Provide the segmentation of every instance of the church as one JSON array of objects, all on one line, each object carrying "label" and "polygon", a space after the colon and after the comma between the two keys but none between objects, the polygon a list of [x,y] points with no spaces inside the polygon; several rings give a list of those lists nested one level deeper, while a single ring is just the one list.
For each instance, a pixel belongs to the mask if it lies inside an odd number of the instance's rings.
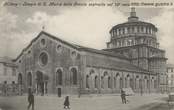
[{"label": "church", "polygon": [[127,22],[114,26],[110,31],[110,42],[107,42],[107,48],[105,49],[99,50],[78,45],[76,45],[61,39],[42,30],[30,43],[27,47],[22,50],[22,51],[14,61],[17,66],[18,78],[18,83],[20,88],[23,88],[23,91],[26,92],[30,89],[35,91],[35,93],[48,94],[59,94],[57,95],[66,94],[103,94],[120,93],[120,89],[125,88],[130,88],[136,93],[150,93],[162,91],[166,90],[166,66],[165,50],[160,49],[159,46],[156,35],[157,29],[153,24],[146,22],[140,21],[136,15],[135,8],[132,8]]}]

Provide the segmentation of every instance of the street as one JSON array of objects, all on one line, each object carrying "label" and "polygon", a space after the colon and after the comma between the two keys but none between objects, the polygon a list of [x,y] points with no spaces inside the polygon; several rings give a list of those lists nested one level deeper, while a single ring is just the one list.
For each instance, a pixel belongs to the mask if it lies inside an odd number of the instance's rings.
[{"label": "street", "polygon": [[[80,98],[79,98],[76,96],[70,96],[70,106],[71,110],[169,110],[169,107],[167,101],[167,95],[155,94],[146,94],[148,95],[139,96],[141,95],[129,96],[127,98],[128,102],[127,104],[123,104],[121,103],[121,99],[119,95],[105,95],[95,96],[91,95],[87,96],[83,96]],[[60,98],[59,98],[56,96],[35,96],[35,110],[63,110],[63,104],[65,96],[63,96]],[[3,110],[27,110],[27,106],[28,104],[27,99],[27,95],[23,96],[18,96],[4,97],[0,97],[0,108]],[[171,105],[170,110],[172,110],[173,106],[172,107]]]}]

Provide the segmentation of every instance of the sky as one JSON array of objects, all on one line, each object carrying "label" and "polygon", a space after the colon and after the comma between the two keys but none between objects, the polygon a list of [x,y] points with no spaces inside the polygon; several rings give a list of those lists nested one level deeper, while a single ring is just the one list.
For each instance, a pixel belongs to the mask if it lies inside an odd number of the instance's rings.
[{"label": "sky", "polygon": [[[91,7],[87,6],[82,7],[78,6],[74,7],[70,6],[31,6],[33,7],[27,6],[4,6],[4,3],[8,2],[17,3],[22,3],[26,2],[31,3],[37,2],[38,0],[1,0],[0,3],[0,56],[8,56],[14,58],[19,55],[23,48],[27,46],[31,40],[37,36],[42,29],[43,25],[45,27],[44,30],[45,31],[62,39],[66,41],[80,45],[98,49],[102,49],[106,48],[106,44],[110,39],[109,30],[114,26],[120,23],[126,22],[130,11],[130,7],[117,7],[113,6],[97,7]],[[166,50],[166,57],[168,58],[168,62],[174,64],[174,56],[173,58],[174,50],[174,34],[173,36],[174,28],[174,8],[140,8],[136,8],[137,15],[140,20],[150,22],[154,24],[158,29],[157,37],[160,44],[160,48]],[[94,0],[50,0],[48,1],[61,2],[78,2],[85,3],[94,2]],[[111,3],[115,0],[99,0],[95,0],[95,2],[100,3]],[[123,3],[127,3],[127,0],[122,0]],[[39,0],[44,2],[45,0]]]}]

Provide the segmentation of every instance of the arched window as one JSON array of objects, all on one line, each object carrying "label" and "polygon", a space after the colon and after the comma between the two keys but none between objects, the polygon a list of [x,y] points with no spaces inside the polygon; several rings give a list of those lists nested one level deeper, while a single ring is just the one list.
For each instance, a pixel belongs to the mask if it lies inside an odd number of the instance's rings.
[{"label": "arched window", "polygon": [[28,86],[32,86],[32,75],[30,71],[27,76],[27,78]]},{"label": "arched window", "polygon": [[104,86],[104,79],[102,75],[101,77],[101,87],[103,90]]},{"label": "arched window", "polygon": [[116,77],[114,77],[114,88],[116,88],[117,87],[116,82]]},{"label": "arched window", "polygon": [[109,76],[108,79],[108,88],[111,88],[112,86],[111,82],[111,78]]},{"label": "arched window", "polygon": [[148,33],[148,27],[146,27],[146,33]]},{"label": "arched window", "polygon": [[144,79],[144,87],[147,88],[148,88],[148,83],[147,76],[145,76]]},{"label": "arched window", "polygon": [[138,89],[139,87],[139,76],[136,76],[135,81],[135,89]]},{"label": "arched window", "polygon": [[123,88],[123,81],[121,77],[120,80],[120,88]]},{"label": "arched window", "polygon": [[147,78],[147,88],[151,87],[150,86],[150,84],[149,86],[150,82]]},{"label": "arched window", "polygon": [[120,76],[118,72],[116,75],[116,88],[119,89],[120,89],[121,85],[120,80]]},{"label": "arched window", "polygon": [[125,78],[125,86],[127,89],[127,78]]},{"label": "arched window", "polygon": [[141,33],[145,32],[144,31],[144,28],[142,26],[141,28]]},{"label": "arched window", "polygon": [[151,88],[154,88],[153,78],[152,80],[151,78],[150,83]]},{"label": "arched window", "polygon": [[96,72],[92,69],[91,69],[89,74],[91,75]]},{"label": "arched window", "polygon": [[125,86],[126,88],[130,87],[130,78],[129,73],[125,79]]},{"label": "arched window", "polygon": [[135,31],[135,28],[133,26],[132,28],[132,33],[136,32]]},{"label": "arched window", "polygon": [[71,70],[72,74],[72,81],[74,85],[77,85],[77,69],[76,68],[72,68]]},{"label": "arched window", "polygon": [[117,28],[116,32],[117,30],[117,35],[119,35],[119,30]]},{"label": "arched window", "polygon": [[62,70],[60,69],[58,69],[56,73],[56,85],[62,85]]},{"label": "arched window", "polygon": [[121,35],[121,29],[119,29],[119,35]]},{"label": "arched window", "polygon": [[46,42],[45,39],[41,39],[41,44],[44,45],[45,45]]},{"label": "arched window", "polygon": [[89,88],[89,76],[87,74],[86,79],[86,88]]},{"label": "arched window", "polygon": [[154,88],[157,88],[157,80],[154,80]]},{"label": "arched window", "polygon": [[130,86],[133,90],[134,86],[133,88],[134,85],[133,84],[133,79],[131,77],[130,82]]},{"label": "arched window", "polygon": [[20,72],[18,75],[18,84],[21,85],[22,85],[22,74]]},{"label": "arched window", "polygon": [[142,85],[143,87],[142,83],[142,79],[139,79],[139,88],[142,89],[143,88]]},{"label": "arched window", "polygon": [[127,30],[129,34],[130,32],[130,28],[128,26]]},{"label": "arched window", "polygon": [[123,28],[123,34],[125,34],[125,28]]},{"label": "arched window", "polygon": [[138,25],[137,30],[138,34],[140,31],[140,27]]},{"label": "arched window", "polygon": [[98,89],[98,78],[99,77],[95,76],[95,85],[94,83],[96,89],[97,87]]}]

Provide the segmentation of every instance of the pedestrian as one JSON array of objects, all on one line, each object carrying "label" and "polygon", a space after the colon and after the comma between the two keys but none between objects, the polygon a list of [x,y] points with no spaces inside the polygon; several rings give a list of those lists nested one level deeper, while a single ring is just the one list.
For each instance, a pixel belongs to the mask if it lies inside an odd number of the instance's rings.
[{"label": "pedestrian", "polygon": [[70,107],[69,96],[66,96],[65,98],[64,105],[64,109],[70,109],[70,108],[69,105]]},{"label": "pedestrian", "polygon": [[122,88],[121,90],[121,95],[122,103],[125,104],[126,104],[126,94],[124,90]]},{"label": "pedestrian", "polygon": [[28,97],[28,101],[29,105],[28,106],[28,110],[29,110],[32,105],[32,110],[34,110],[34,96],[32,91],[29,91]]}]

